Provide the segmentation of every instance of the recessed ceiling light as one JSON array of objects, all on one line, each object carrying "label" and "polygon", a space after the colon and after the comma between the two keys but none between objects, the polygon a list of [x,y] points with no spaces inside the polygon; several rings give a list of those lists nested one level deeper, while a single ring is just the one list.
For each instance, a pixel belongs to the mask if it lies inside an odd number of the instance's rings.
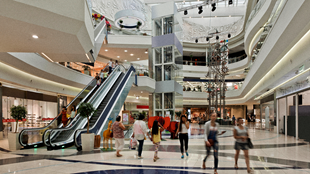
[{"label": "recessed ceiling light", "polygon": [[148,54],[147,50],[145,53],[146,54]]},{"label": "recessed ceiling light", "polygon": [[235,75],[238,77],[240,77],[240,75]]},{"label": "recessed ceiling light", "polygon": [[137,60],[140,60],[140,58],[137,58]]},{"label": "recessed ceiling light", "polygon": [[126,62],[127,62],[127,60],[123,60]]},{"label": "recessed ceiling light", "polygon": [[124,50],[124,52],[127,52],[127,50]]},{"label": "recessed ceiling light", "polygon": [[228,16],[231,17],[231,15]]},{"label": "recessed ceiling light", "polygon": [[109,50],[105,49],[106,52]]},{"label": "recessed ceiling light", "polygon": [[192,16],[188,17],[191,18],[191,17]]},{"label": "recessed ceiling light", "polygon": [[33,38],[37,39],[40,38],[36,35],[32,35]]},{"label": "recessed ceiling light", "polygon": [[117,56],[117,58],[120,58],[120,56]]},{"label": "recessed ceiling light", "polygon": [[130,56],[133,56],[135,54],[130,54]]},{"label": "recessed ceiling light", "polygon": [[143,93],[143,91],[140,92]]},{"label": "recessed ceiling light", "polygon": [[217,18],[217,16],[214,17]]},{"label": "recessed ceiling light", "polygon": [[136,96],[136,99],[139,99],[139,96]]}]

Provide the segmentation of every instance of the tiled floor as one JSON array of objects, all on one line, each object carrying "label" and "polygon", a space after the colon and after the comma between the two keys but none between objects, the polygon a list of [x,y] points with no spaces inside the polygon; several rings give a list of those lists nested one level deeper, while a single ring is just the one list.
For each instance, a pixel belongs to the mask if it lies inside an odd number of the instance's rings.
[{"label": "tiled floor", "polygon": [[[167,139],[161,142],[159,154],[160,159],[156,162],[153,162],[153,153],[154,148],[152,144],[148,139],[144,144],[143,159],[136,159],[136,151],[132,151],[127,148],[122,151],[123,157],[119,158],[115,157],[115,152],[103,152],[99,149],[89,153],[77,152],[74,147],[59,150],[47,151],[45,147],[34,149],[29,149],[10,152],[0,151],[0,173],[37,173],[44,174],[55,173],[59,174],[68,173],[89,173],[124,174],[131,173],[163,174],[167,173],[172,174],[186,174],[213,173],[213,157],[208,158],[206,171],[201,169],[202,161],[205,155],[203,140],[201,136],[193,136],[189,141],[189,156],[182,160],[179,148],[179,141]],[[250,150],[251,168],[258,174],[272,173],[277,174],[293,174],[310,173],[310,145],[302,141],[297,141],[292,137],[288,137],[264,130],[258,130],[250,129],[250,134],[255,148]],[[234,140],[231,134],[231,128],[225,127],[220,128],[227,130],[227,135],[219,138],[219,166],[218,173],[237,174],[247,173],[246,166],[241,152],[239,163],[239,170],[234,170],[234,150],[233,148]],[[7,150],[7,140],[0,140],[0,147]]]}]

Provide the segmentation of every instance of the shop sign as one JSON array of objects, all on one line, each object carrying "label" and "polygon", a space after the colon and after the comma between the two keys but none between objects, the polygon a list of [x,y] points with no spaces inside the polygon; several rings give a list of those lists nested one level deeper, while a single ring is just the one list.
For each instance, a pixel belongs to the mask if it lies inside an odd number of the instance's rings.
[{"label": "shop sign", "polygon": [[[3,123],[12,122],[16,122],[16,120],[14,119],[3,119],[2,121]],[[18,121],[23,122],[21,121],[25,122],[26,120],[27,119],[23,119]]]},{"label": "shop sign", "polygon": [[42,118],[42,121],[53,120],[55,118]]},{"label": "shop sign", "polygon": [[147,105],[137,105],[137,107],[136,105],[137,109],[149,109],[149,106]]}]

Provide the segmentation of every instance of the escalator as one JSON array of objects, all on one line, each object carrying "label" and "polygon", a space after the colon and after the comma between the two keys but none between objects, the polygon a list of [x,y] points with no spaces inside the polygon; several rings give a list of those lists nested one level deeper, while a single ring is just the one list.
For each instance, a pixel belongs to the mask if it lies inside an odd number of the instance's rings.
[{"label": "escalator", "polygon": [[[46,130],[53,128],[59,128],[63,127],[61,120],[61,116],[57,117],[56,117],[47,125],[43,127],[38,128],[34,128],[24,129],[20,132],[19,137],[19,144],[25,148],[34,148],[39,147],[44,145],[42,138],[42,136]],[[79,109],[78,108],[81,103],[89,101],[90,98],[95,94],[98,89],[95,78],[84,88],[77,95],[66,107],[67,110],[69,108],[68,107],[77,103],[76,109]],[[104,70],[109,69],[107,65],[104,69]],[[67,125],[67,126],[71,126],[72,122]]]},{"label": "escalator", "polygon": [[[102,111],[95,113],[99,115],[100,116],[95,115],[95,117],[91,124],[90,123],[89,133],[93,133],[96,135],[100,135],[102,138],[103,131],[107,129],[109,120],[110,121],[115,121],[116,118],[120,112],[129,92],[131,87],[134,82],[134,73],[132,73],[136,70],[132,67],[130,67],[126,73],[127,74],[122,74],[116,83],[110,91],[106,98],[102,101],[101,106]],[[87,125],[85,125],[83,129],[79,129],[75,131],[74,136],[74,143],[78,151],[82,150],[81,139],[81,134],[86,133],[86,131]]]},{"label": "escalator", "polygon": [[[125,68],[119,65],[111,74],[107,80],[103,84],[89,101],[96,109],[97,111],[89,118],[90,122],[90,128],[93,128],[102,118],[102,113],[106,110],[110,103],[113,97],[119,93],[115,94],[115,93],[120,87],[126,83],[130,83],[130,87],[132,86],[133,80],[129,82],[125,78],[128,73],[132,76],[134,69],[132,66],[127,72]],[[87,119],[77,115],[75,120],[71,121],[74,123],[70,126],[65,128],[60,128],[47,130],[44,134],[43,139],[48,140],[44,142],[48,150],[50,150],[72,146],[74,142],[74,135],[77,129],[82,129],[87,127]],[[127,96],[129,89],[126,95]]]}]

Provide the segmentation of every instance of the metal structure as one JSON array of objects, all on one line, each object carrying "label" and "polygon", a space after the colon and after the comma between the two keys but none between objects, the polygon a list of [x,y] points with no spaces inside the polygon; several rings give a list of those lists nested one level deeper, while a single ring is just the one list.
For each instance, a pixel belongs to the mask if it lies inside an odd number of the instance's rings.
[{"label": "metal structure", "polygon": [[223,40],[217,42],[213,44],[209,44],[208,50],[207,53],[207,60],[208,72],[206,76],[209,80],[210,81],[206,83],[206,88],[209,95],[208,99],[209,101],[209,109],[208,113],[209,117],[212,112],[217,112],[221,117],[222,119],[225,115],[226,117],[225,102],[225,93],[227,89],[227,87],[225,81],[225,76],[229,74],[228,73],[229,70],[227,66],[228,62],[228,51],[229,53],[228,44],[228,40]]}]

